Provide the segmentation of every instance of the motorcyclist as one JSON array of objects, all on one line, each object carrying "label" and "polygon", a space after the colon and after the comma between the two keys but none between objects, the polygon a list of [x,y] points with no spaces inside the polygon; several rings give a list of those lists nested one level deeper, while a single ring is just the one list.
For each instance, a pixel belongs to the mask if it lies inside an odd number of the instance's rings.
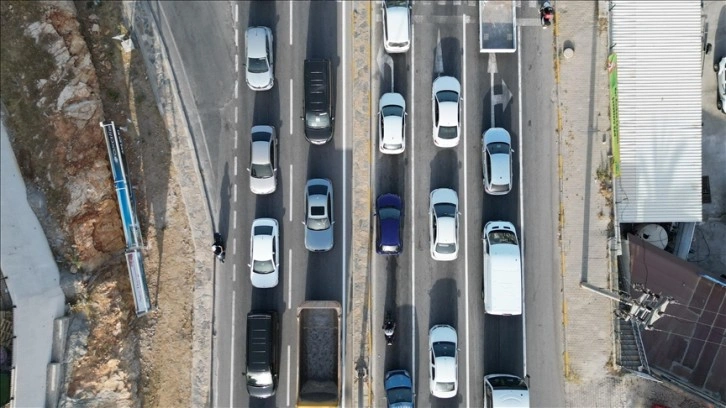
[{"label": "motorcyclist", "polygon": [[215,238],[214,242],[211,246],[211,248],[216,257],[222,262],[224,262],[225,252],[224,246],[222,244],[221,240],[221,236],[217,233],[215,233]]},{"label": "motorcyclist", "polygon": [[551,25],[554,15],[554,10],[552,6],[551,6],[549,2],[546,2],[540,10],[541,18],[542,25],[546,27],[547,26]]},{"label": "motorcyclist", "polygon": [[385,336],[389,345],[392,344],[393,340],[393,336],[395,331],[395,328],[396,324],[391,319],[387,319],[384,323],[383,327],[384,333]]}]

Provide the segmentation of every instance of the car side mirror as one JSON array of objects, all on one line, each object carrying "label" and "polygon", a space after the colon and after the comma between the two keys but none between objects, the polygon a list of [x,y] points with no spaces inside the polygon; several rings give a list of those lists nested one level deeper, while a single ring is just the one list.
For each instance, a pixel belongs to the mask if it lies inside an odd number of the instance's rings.
[{"label": "car side mirror", "polygon": [[248,263],[247,266],[250,267],[251,267],[251,264]]},{"label": "car side mirror", "polygon": [[250,168],[246,168],[247,171],[250,172]]},{"label": "car side mirror", "polygon": [[334,224],[335,224],[335,223],[334,219],[331,223],[331,225]]},{"label": "car side mirror", "polygon": [[303,221],[305,220],[301,221],[303,225],[306,225],[305,221]]}]

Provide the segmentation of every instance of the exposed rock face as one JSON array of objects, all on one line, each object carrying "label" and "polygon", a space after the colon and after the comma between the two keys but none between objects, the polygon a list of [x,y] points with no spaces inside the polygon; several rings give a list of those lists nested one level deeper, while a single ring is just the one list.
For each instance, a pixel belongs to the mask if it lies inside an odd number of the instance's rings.
[{"label": "exposed rock face", "polygon": [[[53,137],[58,140],[51,158],[43,158],[58,164],[46,175],[52,187],[63,191],[68,200],[65,212],[61,225],[70,235],[71,245],[82,268],[89,270],[95,269],[124,248],[124,237],[111,180],[105,144],[98,123],[103,119],[103,111],[99,94],[98,79],[85,41],[79,30],[79,25],[73,4],[69,2],[44,2],[50,6],[44,20],[30,23],[24,33],[46,49],[54,61],[55,69],[48,79],[37,81],[36,86],[39,90],[60,89],[56,100],[40,99],[36,105],[45,111],[55,130]],[[64,250],[56,248],[60,253]]]}]

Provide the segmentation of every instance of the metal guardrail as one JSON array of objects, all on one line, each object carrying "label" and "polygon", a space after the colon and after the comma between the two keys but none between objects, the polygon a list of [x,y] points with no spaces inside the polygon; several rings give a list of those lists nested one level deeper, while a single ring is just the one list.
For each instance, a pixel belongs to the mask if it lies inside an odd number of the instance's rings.
[{"label": "metal guardrail", "polygon": [[141,251],[144,246],[137,214],[135,197],[128,180],[128,167],[125,159],[123,143],[118,129],[112,120],[99,123],[103,130],[108,151],[115,188],[118,200],[120,213],[127,247],[125,257],[129,273],[137,316],[141,316],[151,311],[151,304]]}]

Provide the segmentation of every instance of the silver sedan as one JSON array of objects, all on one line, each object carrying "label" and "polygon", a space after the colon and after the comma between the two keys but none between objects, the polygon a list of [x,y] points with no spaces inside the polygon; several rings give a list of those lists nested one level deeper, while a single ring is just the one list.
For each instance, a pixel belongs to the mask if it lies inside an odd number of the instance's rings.
[{"label": "silver sedan", "polygon": [[309,180],[308,181],[305,188],[305,219],[303,223],[305,226],[305,235],[304,239],[306,249],[313,252],[319,252],[328,251],[332,249],[334,245],[334,231],[333,227],[334,223],[333,212],[333,190],[331,180],[318,178]]}]

